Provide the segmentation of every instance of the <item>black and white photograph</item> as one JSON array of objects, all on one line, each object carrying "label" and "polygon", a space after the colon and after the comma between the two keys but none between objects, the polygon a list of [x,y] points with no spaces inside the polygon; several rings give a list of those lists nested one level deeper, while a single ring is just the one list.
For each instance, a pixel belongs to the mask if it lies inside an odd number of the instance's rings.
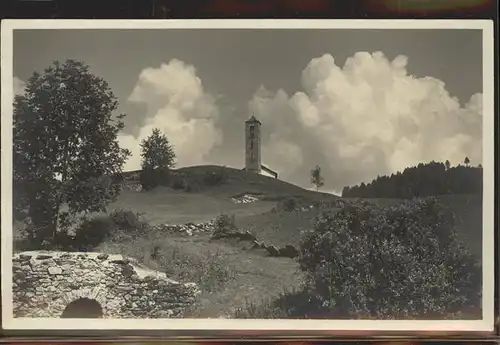
[{"label": "black and white photograph", "polygon": [[171,329],[444,330],[493,331],[494,201],[493,23],[488,21],[232,20],[123,21],[119,20],[7,20],[2,22],[2,193],[2,320],[4,329],[86,328]]}]

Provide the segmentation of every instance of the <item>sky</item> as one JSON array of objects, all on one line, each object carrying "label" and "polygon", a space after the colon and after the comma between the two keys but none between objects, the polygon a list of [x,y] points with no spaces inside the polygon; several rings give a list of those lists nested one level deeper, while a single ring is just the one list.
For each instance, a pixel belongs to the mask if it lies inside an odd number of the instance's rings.
[{"label": "sky", "polygon": [[55,60],[78,59],[89,65],[92,72],[106,80],[121,104],[118,112],[125,113],[125,128],[118,138],[120,145],[132,151],[133,155],[125,164],[124,170],[140,169],[140,142],[156,127],[166,133],[177,154],[177,167],[212,164],[244,168],[244,121],[254,114],[262,123],[262,145],[263,163],[279,173],[281,179],[307,188],[311,187],[310,170],[319,164],[325,180],[324,190],[338,193],[345,186],[371,181],[379,175],[390,174],[421,162],[449,160],[453,164],[461,163],[467,155],[473,165],[482,163],[482,36],[481,30],[379,30],[357,29],[289,30],[177,29],[135,30],[15,30],[14,35],[14,89],[21,93],[24,84],[35,70],[41,72]]}]

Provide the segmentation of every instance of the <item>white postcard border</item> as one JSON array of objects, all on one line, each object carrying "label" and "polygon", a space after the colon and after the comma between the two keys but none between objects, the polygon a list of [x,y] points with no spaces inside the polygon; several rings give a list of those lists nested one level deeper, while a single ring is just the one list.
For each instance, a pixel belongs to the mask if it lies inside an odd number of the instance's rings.
[{"label": "white postcard border", "polygon": [[[244,20],[220,19],[196,20],[3,20],[1,24],[1,78],[2,82],[1,95],[2,103],[1,114],[1,163],[2,167],[1,186],[1,208],[2,290],[2,326],[4,330],[110,330],[264,330],[341,331],[401,331],[405,332],[424,331],[447,332],[489,332],[494,330],[494,183],[494,88],[493,21],[485,20],[261,20],[246,19]],[[23,29],[76,29],[277,29],[478,29],[483,31],[483,250],[483,320],[462,321],[450,320],[405,321],[399,320],[378,321],[372,320],[251,320],[217,319],[77,319],[13,318],[12,293],[12,148],[13,76],[13,31]]]}]

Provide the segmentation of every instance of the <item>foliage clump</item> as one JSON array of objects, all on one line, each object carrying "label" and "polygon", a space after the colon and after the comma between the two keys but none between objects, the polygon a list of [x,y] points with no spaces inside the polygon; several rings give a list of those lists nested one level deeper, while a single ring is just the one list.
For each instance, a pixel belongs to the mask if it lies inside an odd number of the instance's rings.
[{"label": "foliage clump", "polygon": [[372,318],[376,319],[449,318],[460,318],[464,310],[480,310],[481,271],[473,256],[459,239],[453,225],[453,215],[441,207],[435,198],[409,201],[396,206],[382,207],[366,203],[354,206],[345,206],[337,213],[324,213],[319,216],[313,230],[305,234],[301,244],[300,267],[307,275],[307,282],[314,298],[321,303],[311,309],[326,310],[330,318]]},{"label": "foliage clump", "polygon": [[321,171],[321,167],[317,165],[311,170],[310,175],[310,179],[311,183],[315,186],[317,191],[322,187],[324,186],[324,178]]},{"label": "foliage clump", "polygon": [[297,198],[292,197],[288,197],[280,203],[281,208],[286,212],[293,212],[298,210],[299,206],[299,202],[297,199]]},{"label": "foliage clump", "polygon": [[63,250],[90,251],[102,243],[107,239],[112,238],[117,238],[124,235],[131,236],[136,236],[144,233],[148,228],[148,223],[142,220],[139,214],[131,210],[114,210],[108,215],[97,215],[93,217],[83,217],[80,222],[76,227],[73,234],[67,234],[59,236],[57,243]]},{"label": "foliage clump", "polygon": [[79,251],[90,251],[101,243],[113,233],[117,228],[117,227],[112,218],[106,215],[98,216],[92,218],[84,219],[81,224],[77,228],[73,238],[72,249]]},{"label": "foliage clump", "polygon": [[214,229],[212,235],[213,238],[225,237],[223,236],[234,232],[238,229],[235,223],[235,215],[220,214],[220,215],[216,217],[215,222]]}]

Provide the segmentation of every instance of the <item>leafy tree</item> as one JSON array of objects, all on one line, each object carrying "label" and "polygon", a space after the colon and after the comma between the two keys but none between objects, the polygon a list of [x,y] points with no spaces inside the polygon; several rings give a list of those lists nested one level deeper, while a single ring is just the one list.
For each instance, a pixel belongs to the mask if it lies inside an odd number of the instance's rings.
[{"label": "leafy tree", "polygon": [[158,128],[154,128],[150,136],[141,142],[142,172],[141,179],[143,188],[147,189],[151,189],[162,183],[167,177],[168,172],[175,166],[175,162],[176,156],[173,148],[170,144],[166,135],[162,133]]},{"label": "leafy tree", "polygon": [[[63,229],[69,225],[73,216],[90,212],[105,211],[107,204],[114,199],[119,192],[119,186],[112,182],[111,176],[120,172],[130,152],[119,147],[117,140],[117,134],[124,126],[121,120],[125,115],[112,115],[118,106],[117,100],[105,81],[91,73],[89,67],[82,62],[68,59],[63,65],[56,61],[41,74],[35,72],[27,83],[24,94],[15,96],[13,118],[14,125],[13,136],[14,204],[16,214],[23,212],[30,218],[32,226],[30,234],[36,245],[53,244],[57,237],[58,229]],[[62,211],[62,205],[67,205],[66,210]]]},{"label": "leafy tree", "polygon": [[449,160],[446,160],[445,163],[446,170],[449,170],[451,166],[451,164]]},{"label": "leafy tree", "polygon": [[169,143],[168,137],[157,128],[152,130],[152,134],[146,139],[142,140],[141,145],[142,169],[160,169],[165,168],[170,169],[175,167],[175,162],[176,156],[172,146]]},{"label": "leafy tree", "polygon": [[315,168],[311,170],[311,183],[316,186],[317,190],[324,185],[324,179],[322,175],[321,174],[321,168],[320,166],[316,166]]},{"label": "leafy tree", "polygon": [[470,161],[468,157],[465,157],[464,162],[465,165],[468,166],[470,162]]}]

